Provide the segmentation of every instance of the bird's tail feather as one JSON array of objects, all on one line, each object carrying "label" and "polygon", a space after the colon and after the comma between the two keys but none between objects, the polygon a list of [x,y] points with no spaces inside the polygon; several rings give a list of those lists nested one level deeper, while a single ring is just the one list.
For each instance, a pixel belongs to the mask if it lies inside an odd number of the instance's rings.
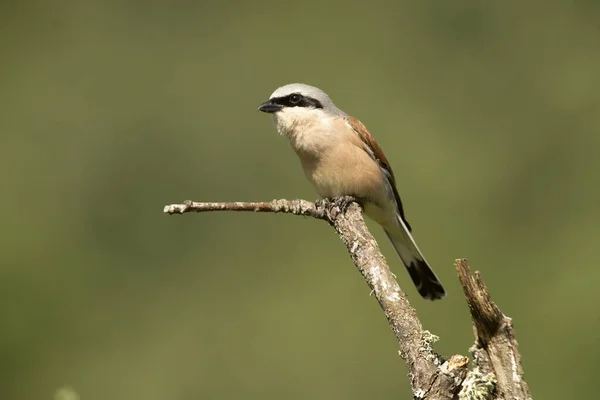
[{"label": "bird's tail feather", "polygon": [[402,260],[412,280],[421,296],[430,300],[442,299],[445,295],[445,290],[437,277],[422,255],[410,233],[402,218],[398,217],[399,222],[397,226],[385,229],[386,233],[397,253]]}]

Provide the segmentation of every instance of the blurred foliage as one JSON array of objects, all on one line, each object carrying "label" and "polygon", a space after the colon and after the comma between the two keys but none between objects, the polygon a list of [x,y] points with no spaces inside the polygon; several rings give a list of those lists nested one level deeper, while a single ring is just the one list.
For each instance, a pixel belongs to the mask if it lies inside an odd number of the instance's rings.
[{"label": "blurred foliage", "polygon": [[2,183],[0,259],[0,399],[50,399],[56,392],[91,399],[393,399],[410,397],[406,371],[383,315],[333,232],[324,223],[290,216],[219,213],[168,217],[162,214],[162,205],[183,200],[268,200],[274,198],[315,198],[285,138],[278,137],[269,118],[255,109],[277,86],[297,81],[322,87],[341,108],[361,118],[378,139],[392,163],[416,239],[450,292],[446,300],[430,304],[420,299],[382,233],[374,227],[383,249],[427,328],[442,338],[436,348],[447,356],[466,352],[473,341],[468,312],[452,266],[454,258],[465,257],[481,272],[501,310],[514,319],[527,380],[536,399],[591,398],[597,396],[600,314],[594,292],[600,280],[595,253],[600,232],[600,23],[600,3],[592,1],[418,2],[284,2],[58,0],[53,2],[29,1],[0,4],[0,179]]}]

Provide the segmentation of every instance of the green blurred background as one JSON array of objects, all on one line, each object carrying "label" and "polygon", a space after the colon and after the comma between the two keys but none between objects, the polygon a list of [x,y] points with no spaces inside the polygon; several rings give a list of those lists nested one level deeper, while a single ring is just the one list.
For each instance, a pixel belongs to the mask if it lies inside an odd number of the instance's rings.
[{"label": "green blurred background", "polygon": [[600,312],[597,291],[600,275],[595,254],[600,236],[600,5],[597,1],[321,2],[237,2],[60,0],[5,2],[0,6],[0,152],[1,164],[0,319],[0,399],[52,399],[59,388],[73,388],[82,399],[410,399],[407,373],[383,314],[334,233],[325,223],[291,216],[220,213],[168,217],[162,213],[163,205],[184,200],[269,200],[273,198],[316,198],[285,138],[278,136],[269,118],[256,109],[279,85],[299,81],[324,88],[341,108],[361,118],[378,139],[392,163],[416,239],[450,292],[446,300],[430,304],[419,297],[382,233],[373,227],[384,251],[427,328],[442,338],[436,347],[442,354],[466,353],[473,340],[468,312],[453,267],[453,259],[464,256],[481,272],[501,310],[513,318],[532,395],[541,399],[590,398],[598,394]]}]

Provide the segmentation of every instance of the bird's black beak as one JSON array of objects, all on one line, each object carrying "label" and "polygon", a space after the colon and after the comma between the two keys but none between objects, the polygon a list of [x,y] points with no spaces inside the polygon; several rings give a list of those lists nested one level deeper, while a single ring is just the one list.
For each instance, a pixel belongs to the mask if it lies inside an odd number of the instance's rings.
[{"label": "bird's black beak", "polygon": [[258,109],[260,111],[267,113],[274,113],[280,111],[283,107],[282,105],[274,103],[270,100],[261,105]]}]

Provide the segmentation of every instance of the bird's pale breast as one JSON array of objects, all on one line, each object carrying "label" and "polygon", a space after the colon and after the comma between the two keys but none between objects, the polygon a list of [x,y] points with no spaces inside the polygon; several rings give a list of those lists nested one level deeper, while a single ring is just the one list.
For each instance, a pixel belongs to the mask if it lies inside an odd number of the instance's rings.
[{"label": "bird's pale breast", "polygon": [[347,195],[358,197],[363,203],[366,214],[380,224],[385,225],[388,220],[395,220],[395,204],[388,184],[379,165],[370,155],[365,148],[365,144],[344,119],[339,117],[305,121],[303,126],[296,126],[288,131],[286,136],[290,138],[291,143],[299,158],[306,176],[320,196],[329,198]]}]

